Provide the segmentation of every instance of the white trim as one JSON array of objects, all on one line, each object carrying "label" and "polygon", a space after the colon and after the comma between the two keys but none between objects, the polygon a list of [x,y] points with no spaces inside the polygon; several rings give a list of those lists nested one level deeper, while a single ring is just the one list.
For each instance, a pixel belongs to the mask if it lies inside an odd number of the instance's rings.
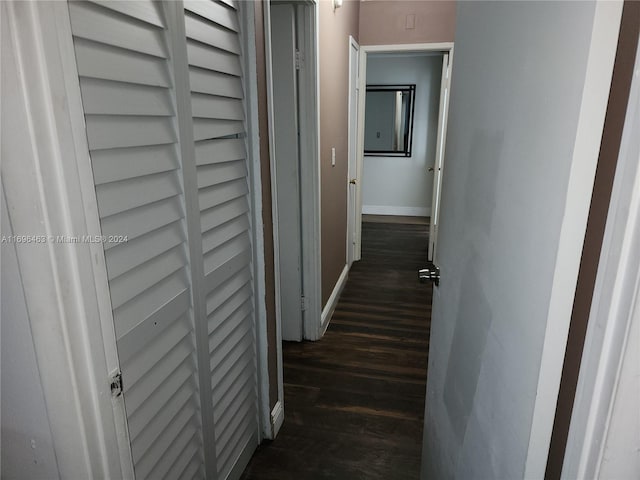
[{"label": "white trim", "polygon": [[265,438],[274,438],[270,420],[269,375],[265,272],[262,190],[259,133],[258,102],[256,49],[255,12],[253,3],[241,3],[239,12],[244,25],[242,38],[244,54],[244,85],[246,94],[246,119],[248,163],[251,189],[252,215],[251,221],[252,226],[254,297],[255,308],[254,315],[256,338],[258,401],[258,408],[260,429],[258,436],[258,442]]},{"label": "white trim", "polygon": [[343,269],[325,306],[322,312],[322,322],[320,336],[324,335],[337,305],[341,294],[347,282],[349,271],[349,266],[347,263]]},{"label": "white trim", "polygon": [[637,247],[640,241],[640,137],[636,136],[640,128],[640,49],[636,55],[634,76],[629,98],[624,129],[603,242],[587,332],[562,473],[562,478],[599,478],[600,470],[610,419],[626,345],[629,339],[629,330],[632,319],[640,315],[640,251]]},{"label": "white trim", "polygon": [[[281,282],[280,270],[279,237],[277,225],[277,193],[276,188],[277,184],[275,158],[275,134],[273,129],[274,121],[273,85],[272,63],[271,30],[270,0],[265,0],[262,6],[263,10],[263,20],[266,76],[267,104],[269,151],[272,213],[272,229],[274,264],[274,282],[276,335],[277,377],[277,402],[284,404],[283,369],[282,346],[282,326],[280,280]],[[276,432],[272,430],[272,439]]]},{"label": "white trim", "polygon": [[[358,110],[359,114],[358,123],[357,157],[356,180],[358,185],[362,184],[364,164],[364,128],[366,93],[366,71],[368,54],[373,53],[418,52],[435,52],[448,53],[450,66],[453,61],[453,56],[454,42],[443,42],[441,43],[401,44],[393,45],[361,45],[360,52],[360,59],[359,78],[360,86]],[[358,261],[361,257],[362,237],[362,217],[363,212],[362,195],[362,188],[356,188],[356,229],[355,252],[354,259]]]},{"label": "white trim", "polygon": [[545,334],[524,477],[530,479],[544,477],[555,413],[566,344],[592,190],[611,81],[622,8],[622,1],[596,3],[594,20],[581,105],[562,225],[547,317]]},{"label": "white trim", "polygon": [[[102,245],[80,243],[64,244],[48,241],[41,245],[17,244],[16,248],[25,297],[60,478],[133,478],[122,396],[112,399],[109,387],[109,375],[119,370],[108,293],[106,287],[106,270]],[[86,138],[67,2],[3,2],[0,6],[9,44],[3,42],[2,67],[17,72],[18,82],[14,92],[2,101],[3,118],[12,118],[11,107],[25,110],[24,125],[3,124],[3,151],[6,138],[22,138],[22,155],[5,155],[2,167],[2,180],[14,233],[45,236],[66,235],[100,235],[97,205]],[[9,58],[6,48],[15,56],[15,64],[5,65]]]},{"label": "white trim", "polygon": [[381,45],[361,45],[361,48],[368,53],[373,53],[414,52],[418,53],[425,52],[447,52],[453,49],[455,43],[451,42],[436,42],[432,43],[401,44]]},{"label": "white trim", "polygon": [[364,205],[362,208],[362,215],[379,215],[402,216],[409,216],[428,217],[431,213],[431,207],[412,207],[390,206]]},{"label": "white trim", "polygon": [[284,421],[284,410],[283,403],[279,399],[275,405],[271,412],[270,416],[271,422],[271,426],[273,433],[273,438],[275,438],[281,427]]}]

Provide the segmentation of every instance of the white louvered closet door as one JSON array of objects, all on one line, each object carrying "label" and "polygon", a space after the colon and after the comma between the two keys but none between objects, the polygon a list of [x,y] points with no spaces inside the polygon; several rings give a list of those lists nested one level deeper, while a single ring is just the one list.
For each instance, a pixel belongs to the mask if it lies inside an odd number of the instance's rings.
[{"label": "white louvered closet door", "polygon": [[203,290],[207,328],[217,470],[220,478],[226,478],[237,463],[234,474],[245,464],[258,442],[256,358],[252,280],[252,252],[249,210],[247,157],[246,153],[241,51],[238,16],[236,2],[217,3],[197,1],[185,1],[184,16],[195,156],[203,261]]},{"label": "white louvered closet door", "polygon": [[231,1],[218,2],[198,0],[181,2],[128,1],[71,1],[69,9],[102,234],[128,236],[128,242],[105,245],[105,254],[134,470],[137,479],[238,478],[258,443],[257,385],[251,229],[240,23],[236,4]]}]

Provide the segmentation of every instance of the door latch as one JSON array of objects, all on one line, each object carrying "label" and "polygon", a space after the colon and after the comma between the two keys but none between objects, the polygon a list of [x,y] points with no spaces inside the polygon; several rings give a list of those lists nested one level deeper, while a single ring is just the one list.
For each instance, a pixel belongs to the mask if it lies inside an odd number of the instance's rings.
[{"label": "door latch", "polygon": [[426,283],[427,281],[431,281],[437,286],[439,286],[440,274],[440,268],[434,265],[432,265],[427,268],[419,270],[419,279],[420,283]]}]

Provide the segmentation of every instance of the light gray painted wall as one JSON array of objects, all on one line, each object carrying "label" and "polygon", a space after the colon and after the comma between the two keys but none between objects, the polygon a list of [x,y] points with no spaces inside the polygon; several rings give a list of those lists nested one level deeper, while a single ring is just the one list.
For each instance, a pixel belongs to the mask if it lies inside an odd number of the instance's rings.
[{"label": "light gray painted wall", "polygon": [[[17,259],[15,248],[12,244],[3,243],[1,247],[1,293],[1,353],[0,362],[2,366],[1,381],[1,469],[0,476],[4,479],[52,479],[59,478],[58,471],[40,377],[35,355],[31,331]],[[0,193],[0,202],[2,206],[1,230],[3,236],[9,236],[13,234],[9,221],[3,189]],[[32,248],[46,248],[39,245]]]},{"label": "light gray painted wall", "polygon": [[442,214],[438,247],[442,279],[434,294],[424,437],[422,478],[499,479],[523,478],[529,442],[548,311],[583,90],[594,14],[594,2],[459,2],[458,7],[452,91],[444,172]]},{"label": "light gray painted wall", "polygon": [[429,215],[432,197],[433,174],[427,170],[433,165],[435,158],[442,60],[442,54],[434,56],[398,54],[369,54],[367,61],[367,84],[416,84],[416,101],[412,157],[375,157],[365,156],[362,180],[364,213],[385,213],[384,208],[399,215],[411,214],[410,211],[419,212],[414,214]]}]

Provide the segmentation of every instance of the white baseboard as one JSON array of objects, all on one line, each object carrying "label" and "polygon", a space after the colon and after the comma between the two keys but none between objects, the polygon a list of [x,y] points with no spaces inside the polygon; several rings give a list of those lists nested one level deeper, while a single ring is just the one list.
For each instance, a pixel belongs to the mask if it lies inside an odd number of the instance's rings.
[{"label": "white baseboard", "polygon": [[377,215],[409,216],[431,216],[431,207],[412,207],[390,206],[363,205],[362,214]]},{"label": "white baseboard", "polygon": [[284,409],[281,400],[278,400],[275,405],[271,412],[271,418],[272,434],[271,439],[275,439],[283,423],[284,419]]},{"label": "white baseboard", "polygon": [[349,266],[347,263],[343,269],[326,304],[321,313],[321,325],[319,335],[319,340],[323,336],[339,300],[340,295],[345,286],[349,271]]}]

